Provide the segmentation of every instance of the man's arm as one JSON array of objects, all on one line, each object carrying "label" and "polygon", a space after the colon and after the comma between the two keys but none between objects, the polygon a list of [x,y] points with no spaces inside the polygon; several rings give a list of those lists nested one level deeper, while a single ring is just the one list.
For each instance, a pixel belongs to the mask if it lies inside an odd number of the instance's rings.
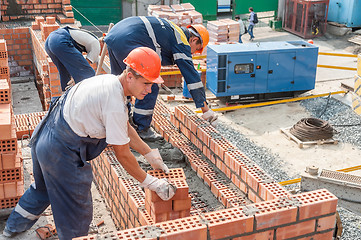
[{"label": "man's arm", "polygon": [[146,173],[139,165],[135,157],[131,152],[130,149],[129,144],[124,144],[126,145],[113,145],[113,148],[115,152],[115,154],[119,162],[129,174],[141,183],[145,180],[147,174]]},{"label": "man's arm", "polygon": [[151,148],[141,139],[135,129],[131,126],[129,122],[128,123],[128,135],[130,139],[130,144],[129,142],[130,147],[139,153],[144,156],[145,155],[150,152],[151,152]]}]

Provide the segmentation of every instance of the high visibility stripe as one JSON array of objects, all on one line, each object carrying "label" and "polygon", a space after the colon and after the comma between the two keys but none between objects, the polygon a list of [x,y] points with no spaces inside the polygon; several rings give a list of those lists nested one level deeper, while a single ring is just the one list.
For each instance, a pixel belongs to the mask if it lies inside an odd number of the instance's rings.
[{"label": "high visibility stripe", "polygon": [[175,60],[182,59],[192,61],[192,58],[187,56],[186,54],[182,53],[177,53],[173,54],[173,59]]},{"label": "high visibility stripe", "polygon": [[168,21],[174,30],[174,33],[176,37],[177,41],[178,44],[184,43],[182,44],[187,45],[189,46],[189,43],[186,36],[181,28],[173,23],[174,22]]},{"label": "high visibility stripe", "polygon": [[21,216],[30,220],[35,220],[39,218],[41,216],[39,215],[37,216],[30,213],[24,209],[18,204],[17,204],[14,210],[16,212],[20,214]]},{"label": "high visibility stripe", "polygon": [[204,87],[202,82],[195,82],[197,83],[187,84],[188,89],[191,90],[199,89]]},{"label": "high visibility stripe", "polygon": [[156,38],[154,32],[154,31],[149,21],[146,17],[142,16],[140,16],[140,18],[143,22],[144,23],[149,36],[151,38],[154,45],[156,49],[156,52],[159,56],[161,59],[161,48],[157,41],[156,42]]},{"label": "high visibility stripe", "polygon": [[134,113],[136,113],[142,115],[152,115],[154,111],[153,109],[148,110],[144,109],[142,109],[134,108]]}]

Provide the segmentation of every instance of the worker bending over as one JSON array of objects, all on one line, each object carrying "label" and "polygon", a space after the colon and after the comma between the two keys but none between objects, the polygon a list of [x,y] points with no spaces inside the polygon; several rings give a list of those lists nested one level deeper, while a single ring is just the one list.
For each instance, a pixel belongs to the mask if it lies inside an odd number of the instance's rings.
[{"label": "worker bending over", "polygon": [[[56,30],[50,33],[45,43],[45,50],[56,66],[59,72],[62,91],[66,89],[68,83],[71,79],[72,76],[75,83],[77,83],[84,79],[95,76],[95,72],[89,63],[94,63],[98,61],[101,47],[100,46],[99,40],[95,35],[88,31],[81,29],[76,29],[68,26]],[[83,51],[87,53],[86,58],[82,55]]]},{"label": "worker bending over", "polygon": [[[209,34],[206,28],[202,25],[193,25],[186,28],[180,28],[172,22],[165,19],[150,16],[148,17],[129,17],[119,22],[112,28],[104,39],[107,45],[109,54],[111,69],[111,73],[116,75],[122,73],[126,67],[122,60],[135,48],[143,46],[148,47],[156,51],[160,57],[162,65],[172,65],[177,64],[183,76],[197,108],[201,108],[203,113],[202,117],[211,122],[217,118],[213,111],[209,109],[206,101],[205,90],[199,75],[192,62],[192,54],[202,52],[209,42]],[[156,140],[162,137],[150,128],[151,121],[159,89],[158,84],[153,84],[151,93],[146,96],[143,100],[136,100],[133,112],[133,122],[137,129],[138,133],[143,140]]]},{"label": "worker bending over", "polygon": [[163,162],[157,149],[152,150],[138,135],[134,129],[129,123],[126,102],[126,96],[134,96],[138,99],[142,99],[151,91],[152,83],[162,83],[163,81],[159,75],[161,67],[159,56],[150,48],[143,47],[132,50],[123,62],[127,65],[126,70],[119,76],[109,74],[99,75],[82,81],[72,87],[51,104],[47,115],[35,130],[30,142],[33,164],[33,173],[35,180],[21,198],[8,219],[2,235],[9,236],[27,230],[35,223],[46,208],[51,205],[54,219],[59,239],[66,240],[87,235],[92,218],[92,210],[91,185],[93,177],[89,161],[99,156],[108,144],[113,146],[117,159],[128,173],[141,183],[140,186],[154,190],[162,200],[168,200],[175,194],[176,188],[165,179],[158,179],[146,173],[139,165],[135,157],[130,151],[130,147],[144,156],[154,169],[161,169],[169,174],[169,170]]}]

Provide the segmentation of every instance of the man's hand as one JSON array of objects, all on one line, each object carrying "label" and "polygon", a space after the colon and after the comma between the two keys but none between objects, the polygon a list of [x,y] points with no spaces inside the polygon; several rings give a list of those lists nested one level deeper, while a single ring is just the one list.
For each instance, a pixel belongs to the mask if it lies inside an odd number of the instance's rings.
[{"label": "man's hand", "polygon": [[66,87],[65,90],[69,89],[70,88],[75,85],[75,82],[73,78],[71,78],[68,82]]},{"label": "man's hand", "polygon": [[218,117],[215,113],[215,112],[210,109],[202,115],[201,116],[203,119],[207,121],[213,125],[217,124],[216,123],[216,121]]},{"label": "man's hand", "polygon": [[175,194],[177,189],[175,186],[168,182],[168,180],[164,178],[163,179],[159,179],[148,174],[147,175],[145,179],[140,185],[142,187],[147,188],[151,190],[156,192],[159,197],[164,201],[170,200]]},{"label": "man's hand", "polygon": [[170,172],[168,168],[164,163],[158,149],[153,149],[152,151],[144,155],[144,156],[148,163],[150,163],[154,170],[155,169],[159,169],[163,170],[166,174],[170,174],[168,173]]}]

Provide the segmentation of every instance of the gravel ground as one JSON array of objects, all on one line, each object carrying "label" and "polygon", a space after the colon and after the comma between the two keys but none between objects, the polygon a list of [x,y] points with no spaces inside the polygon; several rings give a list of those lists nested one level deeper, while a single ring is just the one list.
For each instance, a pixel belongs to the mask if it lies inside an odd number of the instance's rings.
[{"label": "gravel ground", "polygon": [[[361,119],[350,107],[331,97],[332,98],[318,98],[306,100],[301,102],[301,105],[305,107],[313,116],[329,122],[337,132],[333,137],[339,141],[349,143],[360,149],[361,149]],[[361,239],[361,216],[355,214],[341,207],[337,207],[342,221],[343,229],[342,239],[349,240]]]},{"label": "gravel ground", "polygon": [[[310,113],[312,117],[319,118],[328,122],[333,126],[336,131],[333,137],[341,142],[353,144],[357,148],[361,149],[361,119],[350,107],[331,97],[324,98],[317,98],[301,101],[300,104]],[[252,141],[241,133],[224,124],[220,123],[217,126],[217,130],[221,132],[224,137],[241,150],[261,167],[277,181],[288,180],[299,176],[290,176],[284,171],[278,167],[283,161],[279,156],[271,153],[270,149],[258,146]],[[337,207],[342,221],[343,227],[342,239],[349,240],[361,239],[361,216],[355,214],[341,207]]]}]

